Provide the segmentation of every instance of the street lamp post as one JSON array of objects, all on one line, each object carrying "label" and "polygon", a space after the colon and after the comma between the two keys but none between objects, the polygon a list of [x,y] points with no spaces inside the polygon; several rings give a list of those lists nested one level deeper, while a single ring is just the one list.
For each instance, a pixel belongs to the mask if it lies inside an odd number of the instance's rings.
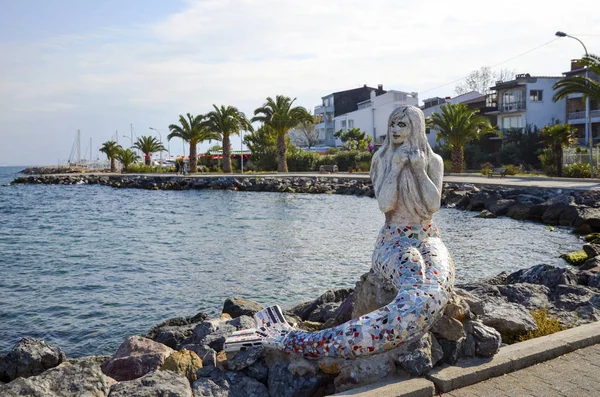
[{"label": "street lamp post", "polygon": [[245,173],[244,172],[243,163],[244,156],[243,151],[243,130],[241,130],[240,133],[240,156],[241,174]]},{"label": "street lamp post", "polygon": [[[589,94],[586,98],[585,104],[586,108],[585,113],[585,117],[586,121],[585,126],[585,138],[588,142],[590,151],[590,177],[594,178],[593,150],[593,138],[591,128],[591,122],[590,101]],[[559,37],[568,37],[576,40],[583,46],[586,58],[588,56],[587,49],[583,42],[579,39],[573,36],[567,34],[561,31],[558,31],[554,34]],[[586,79],[589,79],[589,66],[586,67],[585,75]]]},{"label": "street lamp post", "polygon": [[[156,131],[159,135],[159,137],[161,145],[162,147],[162,135],[159,130],[152,127],[149,127],[150,130]],[[163,165],[162,152],[162,150],[160,150],[159,153],[159,161],[161,166]]]}]

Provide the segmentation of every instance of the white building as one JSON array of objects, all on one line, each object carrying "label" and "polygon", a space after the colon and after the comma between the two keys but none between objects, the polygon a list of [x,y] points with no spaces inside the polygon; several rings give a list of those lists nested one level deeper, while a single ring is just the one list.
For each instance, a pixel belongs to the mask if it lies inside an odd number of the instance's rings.
[{"label": "white building", "polygon": [[[381,143],[386,135],[388,118],[393,110],[402,105],[409,105],[418,106],[418,94],[414,92],[410,93],[396,90],[390,90],[377,96],[375,91],[371,91],[369,99],[357,103],[358,109],[353,111],[336,116],[333,120],[334,124],[334,131],[342,130],[346,131],[353,128],[358,128],[372,138],[374,143]],[[337,137],[334,145],[341,146],[343,142]]]},{"label": "white building", "polygon": [[555,102],[551,99],[554,94],[553,85],[562,77],[532,76],[525,74],[518,74],[514,80],[503,82],[497,82],[495,86],[490,88],[496,93],[497,109],[487,114],[496,114],[499,131],[515,128],[523,129],[528,125],[537,126],[540,130],[547,125],[558,122],[565,123],[566,105],[566,100],[562,99]]},{"label": "white building", "polygon": [[[452,98],[449,97],[443,98],[438,97],[425,99],[424,102],[425,105],[421,108],[426,118],[430,117],[433,113],[441,113],[441,106],[445,104],[454,104],[471,102],[479,99],[485,102],[485,94],[482,94],[476,91],[472,91]],[[431,147],[435,147],[438,145],[437,138],[438,131],[434,129],[427,129],[426,132],[429,143]]]}]

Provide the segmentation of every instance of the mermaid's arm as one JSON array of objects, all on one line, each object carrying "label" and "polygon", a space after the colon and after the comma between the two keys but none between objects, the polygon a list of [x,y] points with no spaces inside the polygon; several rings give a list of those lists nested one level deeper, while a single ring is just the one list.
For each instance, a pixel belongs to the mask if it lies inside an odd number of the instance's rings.
[{"label": "mermaid's arm", "polygon": [[415,167],[415,175],[418,181],[417,185],[420,186],[422,193],[422,198],[429,212],[433,214],[433,213],[438,211],[440,207],[442,187],[443,169],[443,164],[438,156],[434,155],[427,166],[427,170],[421,167]]}]

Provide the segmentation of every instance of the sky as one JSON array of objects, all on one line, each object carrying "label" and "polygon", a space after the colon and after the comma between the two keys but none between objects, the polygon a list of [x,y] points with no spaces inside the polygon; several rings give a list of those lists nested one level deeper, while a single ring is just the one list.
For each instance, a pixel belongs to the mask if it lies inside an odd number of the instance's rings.
[{"label": "sky", "polygon": [[[312,110],[326,94],[367,85],[418,93],[420,100],[437,96],[454,96],[454,87],[472,71],[484,66],[541,76],[559,76],[570,68],[570,61],[583,55],[583,47],[575,39],[554,37],[558,29],[581,39],[589,53],[600,54],[600,3],[596,0],[581,0],[575,4],[552,0],[485,2],[478,1],[326,0],[0,0],[0,165],[63,165],[69,158],[78,129],[81,133],[81,152],[89,159],[90,151],[94,158],[104,155],[97,151],[103,142],[116,139],[124,146],[130,146],[131,136],[153,135],[163,140],[173,156],[188,150],[176,137],[167,144],[168,125],[177,123],[180,113],[205,114],[214,105],[233,105],[250,117],[268,96],[285,95],[296,99],[296,104]],[[234,149],[240,148],[240,138],[231,139]],[[201,152],[209,148],[208,142],[198,146]]]}]

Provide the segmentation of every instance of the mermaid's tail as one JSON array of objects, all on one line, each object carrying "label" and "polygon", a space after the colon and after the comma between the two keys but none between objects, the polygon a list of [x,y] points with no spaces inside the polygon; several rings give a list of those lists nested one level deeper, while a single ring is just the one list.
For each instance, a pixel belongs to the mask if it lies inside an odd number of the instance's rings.
[{"label": "mermaid's tail", "polygon": [[267,346],[282,349],[284,340],[287,335],[293,329],[286,320],[279,306],[273,306],[262,310],[254,315],[257,328],[253,329],[247,329],[235,332],[228,337],[225,342],[224,349],[227,352],[233,352],[247,349],[254,346]]}]

